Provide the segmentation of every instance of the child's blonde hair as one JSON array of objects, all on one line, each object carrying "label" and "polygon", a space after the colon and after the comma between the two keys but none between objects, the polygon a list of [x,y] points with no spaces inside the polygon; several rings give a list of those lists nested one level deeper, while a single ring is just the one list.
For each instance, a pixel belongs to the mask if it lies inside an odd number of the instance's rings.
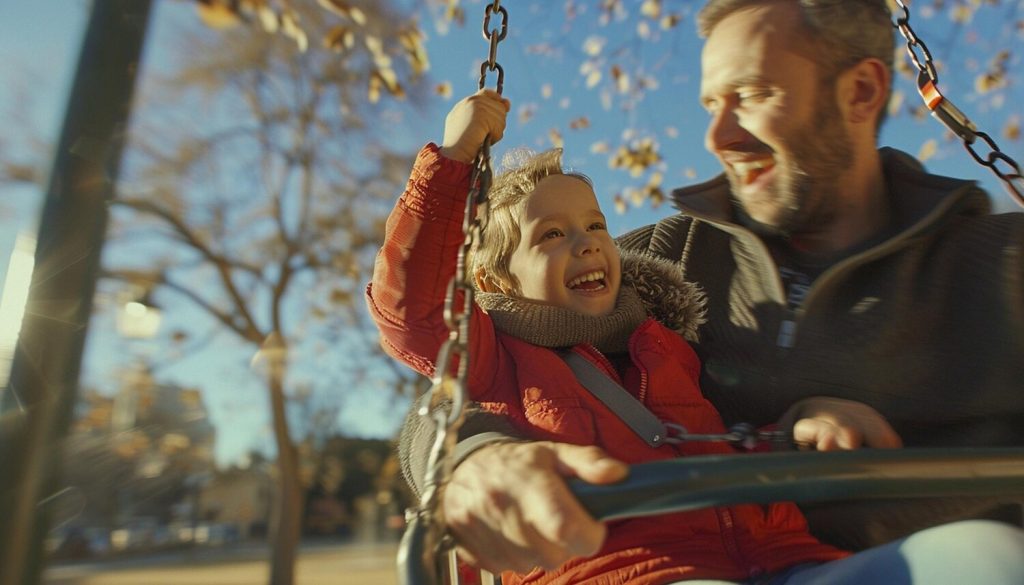
[{"label": "child's blonde hair", "polygon": [[564,175],[578,178],[592,187],[592,181],[584,174],[563,169],[562,162],[562,149],[557,148],[538,153],[526,148],[511,150],[502,158],[501,171],[494,177],[489,193],[488,221],[483,236],[483,242],[474,246],[471,258],[472,274],[482,276],[484,280],[496,288],[500,287],[513,296],[521,294],[519,281],[510,271],[511,256],[521,242],[521,218],[527,196],[534,191],[541,180],[551,175]]}]

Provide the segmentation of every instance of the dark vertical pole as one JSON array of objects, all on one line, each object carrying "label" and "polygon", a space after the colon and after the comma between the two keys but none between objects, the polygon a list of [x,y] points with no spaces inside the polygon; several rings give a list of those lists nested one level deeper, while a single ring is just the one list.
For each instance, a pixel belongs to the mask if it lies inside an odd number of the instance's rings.
[{"label": "dark vertical pole", "polygon": [[38,233],[34,272],[22,328],[0,414],[0,585],[35,584],[40,579],[48,514],[44,502],[58,487],[61,440],[66,434],[75,402],[80,367],[105,234],[109,201],[113,197],[123,143],[152,0],[94,0],[57,146]]}]

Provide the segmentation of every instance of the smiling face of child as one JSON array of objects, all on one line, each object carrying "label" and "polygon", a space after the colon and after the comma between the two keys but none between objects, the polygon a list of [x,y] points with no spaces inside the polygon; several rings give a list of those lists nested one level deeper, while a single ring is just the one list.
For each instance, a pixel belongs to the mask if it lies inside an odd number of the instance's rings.
[{"label": "smiling face of child", "polygon": [[539,181],[524,202],[519,220],[520,241],[510,257],[509,271],[518,280],[519,288],[515,296],[596,316],[607,315],[614,310],[621,281],[621,268],[618,250],[606,227],[606,223],[593,190],[584,180],[568,175],[551,175]]}]

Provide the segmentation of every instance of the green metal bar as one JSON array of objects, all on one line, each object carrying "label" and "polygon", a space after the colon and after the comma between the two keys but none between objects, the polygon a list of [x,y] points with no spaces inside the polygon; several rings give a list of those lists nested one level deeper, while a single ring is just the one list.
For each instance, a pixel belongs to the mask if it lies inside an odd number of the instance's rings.
[{"label": "green metal bar", "polygon": [[8,385],[3,394],[0,419],[0,585],[39,583],[43,560],[43,542],[47,529],[47,506],[38,504],[58,489],[61,441],[66,435],[75,402],[79,374],[107,222],[107,206],[113,195],[152,0],[94,0],[65,114],[43,208],[30,293]]},{"label": "green metal bar", "polygon": [[1004,448],[911,449],[776,453],[740,455],[691,457],[634,465],[625,481],[614,485],[598,486],[575,480],[570,481],[570,489],[593,516],[601,520],[652,515],[741,503],[767,503],[777,501],[811,502],[855,498],[979,496],[1014,496],[1024,499],[1024,447]]}]

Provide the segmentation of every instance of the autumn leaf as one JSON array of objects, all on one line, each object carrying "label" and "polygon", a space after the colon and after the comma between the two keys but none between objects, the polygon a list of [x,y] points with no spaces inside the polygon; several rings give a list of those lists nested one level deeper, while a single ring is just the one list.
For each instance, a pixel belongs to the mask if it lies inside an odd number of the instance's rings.
[{"label": "autumn leaf", "polygon": [[986,72],[976,77],[975,82],[975,89],[977,92],[982,94],[990,92],[1005,86],[1006,82],[1005,77],[999,74],[994,74],[990,72]]},{"label": "autumn leaf", "polygon": [[317,0],[318,4],[334,14],[347,18],[359,25],[364,26],[366,22],[366,18],[361,9],[341,0]]},{"label": "autumn leaf", "polygon": [[1012,116],[1007,122],[1003,130],[1003,134],[1007,139],[1015,141],[1020,139],[1021,135],[1020,120],[1017,116]]},{"label": "autumn leaf", "polygon": [[682,21],[682,16],[678,14],[670,14],[661,18],[660,25],[663,30],[669,30],[674,28]]},{"label": "autumn leaf", "polygon": [[665,193],[661,187],[650,187],[647,193],[647,198],[653,208],[657,208],[665,202]]},{"label": "autumn leaf", "polygon": [[271,34],[276,33],[280,27],[280,19],[277,13],[271,8],[265,4],[260,4],[255,10],[259,22],[264,31]]},{"label": "autumn leaf", "polygon": [[589,118],[585,116],[581,116],[571,121],[569,125],[570,129],[575,130],[579,130],[588,128],[590,126],[590,122]]},{"label": "autumn leaf", "polygon": [[444,18],[447,22],[451,22],[461,27],[465,25],[465,13],[463,8],[459,4],[459,0],[448,0],[448,4],[446,6]]},{"label": "autumn leaf", "polygon": [[518,120],[520,124],[524,124],[530,121],[535,115],[538,107],[534,104],[525,104],[519,107],[518,114]]},{"label": "autumn leaf", "polygon": [[652,32],[648,21],[644,20],[637,23],[637,33],[638,37],[644,40],[649,40],[651,36]]},{"label": "autumn leaf", "polygon": [[640,8],[640,13],[644,16],[651,19],[658,19],[661,14],[661,0],[644,0]]},{"label": "autumn leaf", "polygon": [[950,17],[953,22],[960,24],[967,24],[972,20],[974,11],[969,5],[960,4],[954,7],[953,7],[950,13]]},{"label": "autumn leaf", "polygon": [[343,50],[351,49],[354,45],[355,39],[353,31],[348,27],[342,25],[338,25],[329,30],[323,40],[324,47],[340,53]]},{"label": "autumn leaf", "polygon": [[631,146],[621,146],[609,160],[609,167],[614,169],[621,168],[628,170],[633,177],[639,177],[649,168],[661,161],[660,155],[657,151],[654,141],[648,138],[642,140]]},{"label": "autumn leaf", "polygon": [[928,139],[921,147],[917,155],[918,161],[925,162],[932,158],[937,153],[937,143],[935,139]]},{"label": "autumn leaf", "polygon": [[380,99],[383,82],[378,75],[375,74],[370,76],[368,90],[368,101],[372,104],[378,103]]},{"label": "autumn leaf", "polygon": [[638,207],[642,206],[645,198],[645,194],[641,189],[633,188],[628,188],[626,191],[627,196],[634,207]]},{"label": "autumn leaf", "polygon": [[299,15],[295,12],[291,10],[285,10],[280,16],[281,26],[281,30],[284,35],[294,40],[300,52],[305,52],[308,48],[308,39],[306,34],[299,24]]},{"label": "autumn leaf", "polygon": [[583,49],[584,53],[591,57],[597,57],[601,52],[607,40],[598,36],[590,36],[583,42]]},{"label": "autumn leaf", "polygon": [[436,85],[434,90],[435,94],[447,99],[451,98],[453,93],[453,87],[450,81],[444,81]]},{"label": "autumn leaf", "polygon": [[233,27],[241,23],[242,17],[234,6],[225,0],[198,0],[196,6],[201,21],[206,25],[215,29],[225,29]]},{"label": "autumn leaf", "polygon": [[586,80],[585,84],[587,89],[591,89],[597,85],[602,78],[601,72],[595,61],[589,60],[581,64],[580,69],[580,73],[585,76]]},{"label": "autumn leaf", "polygon": [[900,90],[892,91],[887,111],[890,116],[895,116],[900,112],[906,95]]},{"label": "autumn leaf", "polygon": [[410,28],[401,32],[399,36],[399,42],[403,48],[407,59],[411,66],[414,75],[419,75],[430,69],[429,59],[424,44],[424,35],[418,28]]},{"label": "autumn leaf", "polygon": [[617,214],[621,215],[625,214],[628,209],[628,205],[622,194],[616,193],[613,198],[613,203],[615,210]]},{"label": "autumn leaf", "polygon": [[549,140],[554,148],[564,148],[564,140],[560,131],[555,128],[549,130],[548,136]]},{"label": "autumn leaf", "polygon": [[617,65],[613,65],[611,69],[611,75],[615,83],[616,87],[620,93],[626,93],[629,91],[630,83],[629,75],[625,72]]}]

